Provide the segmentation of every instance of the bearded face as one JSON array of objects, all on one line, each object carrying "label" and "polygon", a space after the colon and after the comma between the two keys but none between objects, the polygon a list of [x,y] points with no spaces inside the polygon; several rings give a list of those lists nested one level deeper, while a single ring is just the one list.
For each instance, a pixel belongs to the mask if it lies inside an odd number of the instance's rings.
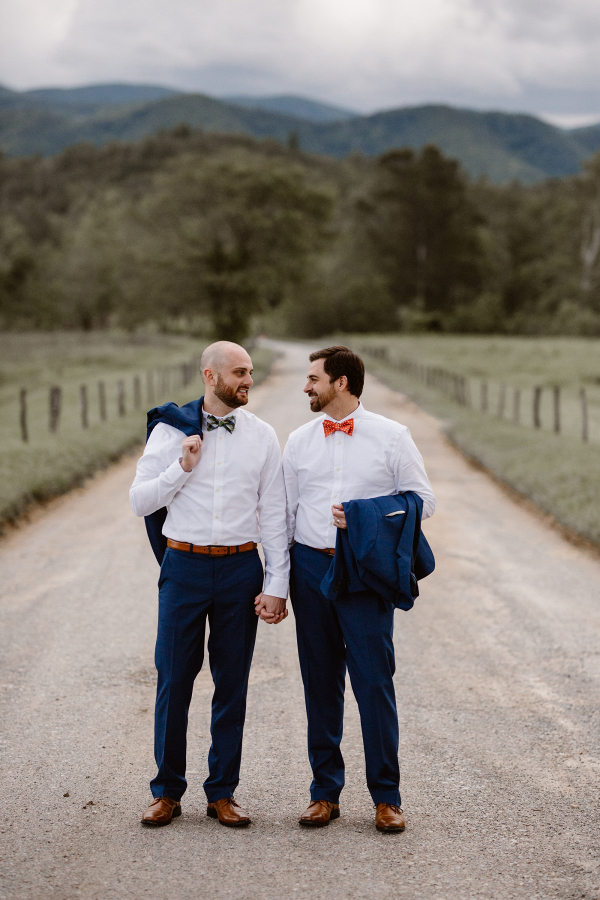
[{"label": "bearded face", "polygon": [[336,398],[336,391],[334,385],[330,383],[325,385],[319,385],[313,384],[311,390],[308,394],[310,405],[311,412],[320,412],[330,403]]},{"label": "bearded face", "polygon": [[217,374],[217,383],[214,389],[215,396],[229,408],[238,408],[248,404],[248,388],[239,384],[231,385],[226,382],[222,377],[220,373]]}]

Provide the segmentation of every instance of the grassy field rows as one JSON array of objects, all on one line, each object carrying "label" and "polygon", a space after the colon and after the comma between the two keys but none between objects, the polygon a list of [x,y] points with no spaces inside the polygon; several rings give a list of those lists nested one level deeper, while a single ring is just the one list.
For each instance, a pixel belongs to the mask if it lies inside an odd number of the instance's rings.
[{"label": "grassy field rows", "polygon": [[[346,336],[344,340],[364,355],[368,369],[392,387],[407,394],[423,407],[443,420],[449,437],[466,453],[506,483],[557,519],[564,527],[600,545],[600,400],[598,389],[600,370],[600,341],[568,339],[551,339],[424,336],[389,338],[378,336]],[[471,405],[461,405],[445,393],[393,365],[401,356],[415,361],[424,367],[442,367],[471,381]],[[542,428],[536,429],[523,413],[519,425],[512,422],[509,390],[503,416],[498,416],[498,390],[501,383],[521,389],[521,402],[525,412],[534,384],[545,388],[541,412]],[[590,416],[590,441],[582,442],[577,399],[580,386],[585,386]],[[563,411],[560,434],[552,431],[551,390],[555,386],[560,386]],[[483,380],[489,382],[488,413],[482,413],[477,386]],[[376,359],[368,350],[387,346],[387,360]]]},{"label": "grassy field rows", "polygon": [[[17,518],[29,504],[65,492],[145,438],[146,410],[170,399],[180,404],[201,395],[202,389],[198,362],[206,342],[170,336],[149,337],[142,342],[101,334],[0,334],[0,518],[0,522]],[[252,351],[257,383],[268,373],[274,354],[262,347]],[[51,385],[61,387],[61,410],[57,430],[51,434],[49,394]],[[26,389],[27,426],[28,440],[24,442],[21,435],[19,397],[22,388]],[[88,426],[82,426],[81,385],[87,388]],[[101,390],[105,396],[105,420],[102,419]],[[123,399],[120,411],[119,396],[120,382]],[[181,367],[188,364],[187,378]]]}]

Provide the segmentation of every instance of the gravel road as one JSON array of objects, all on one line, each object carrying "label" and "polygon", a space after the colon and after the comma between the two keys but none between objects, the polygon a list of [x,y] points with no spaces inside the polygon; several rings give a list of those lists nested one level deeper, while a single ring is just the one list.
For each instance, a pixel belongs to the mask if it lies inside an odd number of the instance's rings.
[{"label": "gravel road", "polygon": [[[149,800],[148,780],[154,773],[152,734],[157,569],[141,522],[129,510],[127,495],[136,459],[129,456],[84,488],[56,501],[0,544],[2,820],[0,827],[0,897],[21,900],[115,900],[223,898],[422,898],[426,900],[600,897],[599,821],[600,561],[572,545],[468,463],[445,441],[438,422],[370,377],[364,396],[365,406],[407,424],[423,454],[438,500],[438,512],[424,527],[438,559],[436,572],[424,582],[414,611],[396,613],[397,691],[401,728],[402,793],[408,828],[403,835],[377,834],[366,785],[357,710],[349,688],[343,747],[348,769],[340,819],[324,830],[301,830],[295,821],[309,799],[303,699],[291,617],[277,628],[261,624],[252,671],[241,782],[236,796],[254,817],[249,830],[228,830],[206,816],[202,783],[206,770],[211,682],[207,670],[197,680],[189,728],[189,784],[181,818],[165,829],[143,829],[138,820]],[[253,392],[250,409],[274,425],[281,439],[311,416],[302,392],[307,349],[288,344],[271,377]]]}]

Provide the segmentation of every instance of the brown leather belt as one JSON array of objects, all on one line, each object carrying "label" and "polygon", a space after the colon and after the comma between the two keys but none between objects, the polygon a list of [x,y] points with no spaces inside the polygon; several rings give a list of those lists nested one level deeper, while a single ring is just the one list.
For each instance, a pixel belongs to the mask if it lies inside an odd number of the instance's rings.
[{"label": "brown leather belt", "polygon": [[220,546],[216,545],[210,546],[200,546],[174,540],[169,538],[166,545],[170,548],[182,551],[191,552],[212,556],[226,556],[245,552],[256,549],[257,545],[255,542],[248,542],[244,544],[235,546]]},{"label": "brown leather belt", "polygon": [[320,552],[333,556],[335,555],[335,548],[317,548]]}]

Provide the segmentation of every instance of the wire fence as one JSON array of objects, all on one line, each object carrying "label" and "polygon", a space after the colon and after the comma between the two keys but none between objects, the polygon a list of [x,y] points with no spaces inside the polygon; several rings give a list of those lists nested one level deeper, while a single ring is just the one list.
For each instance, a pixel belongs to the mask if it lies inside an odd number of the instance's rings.
[{"label": "wire fence", "polygon": [[457,404],[517,425],[576,437],[586,442],[600,443],[600,405],[597,397],[584,387],[570,390],[559,386],[517,386],[505,382],[459,375],[443,367],[424,364],[405,357],[383,345],[362,345],[358,350],[364,355],[380,362],[439,392]]},{"label": "wire fence", "polygon": [[24,444],[46,435],[56,435],[63,429],[71,430],[77,425],[84,431],[112,420],[123,418],[133,413],[141,414],[153,406],[170,399],[170,394],[193,383],[200,374],[200,356],[196,355],[187,361],[131,374],[108,373],[100,378],[82,383],[70,382],[39,388],[20,387],[4,396],[2,404],[2,430],[7,437],[18,437]]}]

